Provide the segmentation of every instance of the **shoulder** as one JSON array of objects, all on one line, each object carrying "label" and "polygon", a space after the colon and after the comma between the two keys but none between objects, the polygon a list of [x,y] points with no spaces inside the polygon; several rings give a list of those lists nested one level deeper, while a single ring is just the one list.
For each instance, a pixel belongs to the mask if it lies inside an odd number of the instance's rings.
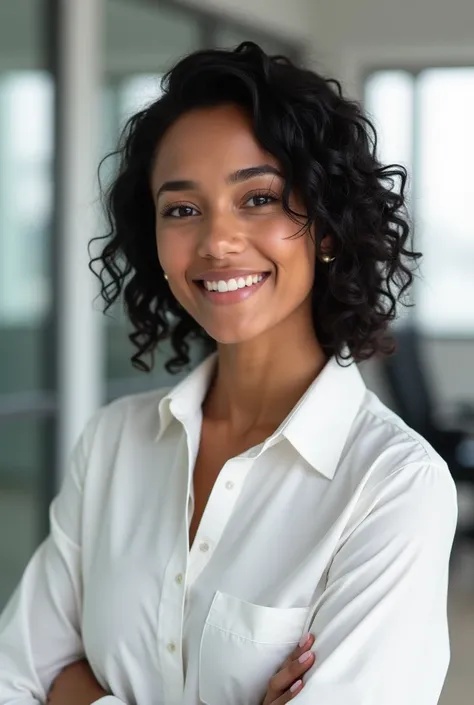
[{"label": "shoulder", "polygon": [[153,441],[158,434],[160,425],[159,406],[161,401],[169,392],[172,387],[166,387],[155,390],[127,395],[118,398],[98,409],[89,420],[83,432],[81,440],[86,452],[105,445],[110,449],[120,440],[133,438],[134,441],[142,442]]},{"label": "shoulder", "polygon": [[399,466],[413,462],[418,462],[426,464],[446,465],[445,461],[426,439],[405,423],[401,417],[383,403],[377,395],[367,389],[351,430],[351,439],[353,443],[364,449],[366,454],[371,454],[374,458],[382,456],[386,460],[387,467]]},{"label": "shoulder", "polygon": [[450,524],[455,525],[457,520],[457,490],[447,463],[424,437],[410,427],[372,392],[367,391],[352,430],[353,447],[358,449],[357,454],[364,459],[366,471],[360,479],[363,486],[361,498],[366,510],[388,504],[399,508],[401,521],[412,520],[429,524],[448,518]]}]

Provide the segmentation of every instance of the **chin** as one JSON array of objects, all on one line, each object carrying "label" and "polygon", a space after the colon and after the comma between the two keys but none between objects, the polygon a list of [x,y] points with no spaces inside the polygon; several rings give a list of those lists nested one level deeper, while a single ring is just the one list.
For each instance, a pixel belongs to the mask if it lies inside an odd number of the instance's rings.
[{"label": "chin", "polygon": [[238,329],[234,327],[211,326],[206,328],[206,331],[210,337],[216,341],[216,343],[223,345],[235,345],[247,342],[259,336],[263,331],[254,329],[253,327],[248,327],[244,330]]}]

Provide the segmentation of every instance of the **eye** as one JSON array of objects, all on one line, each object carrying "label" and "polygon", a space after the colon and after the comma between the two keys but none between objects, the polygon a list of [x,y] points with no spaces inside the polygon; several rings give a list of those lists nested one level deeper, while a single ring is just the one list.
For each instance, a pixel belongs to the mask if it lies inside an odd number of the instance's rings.
[{"label": "eye", "polygon": [[193,215],[192,211],[198,213],[197,209],[194,208],[186,204],[177,204],[165,207],[161,212],[162,217],[169,217],[179,219],[190,217]]},{"label": "eye", "polygon": [[248,203],[254,201],[252,208],[265,206],[275,202],[279,201],[280,199],[272,195],[267,192],[263,192],[259,193],[255,193],[245,202]]}]

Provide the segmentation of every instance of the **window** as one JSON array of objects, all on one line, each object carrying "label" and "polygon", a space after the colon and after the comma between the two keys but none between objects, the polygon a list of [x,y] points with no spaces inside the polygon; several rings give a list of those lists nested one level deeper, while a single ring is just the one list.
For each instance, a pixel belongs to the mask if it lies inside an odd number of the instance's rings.
[{"label": "window", "polygon": [[0,272],[0,325],[10,323],[35,323],[45,317],[50,302],[50,283],[47,271],[48,233],[52,201],[52,189],[51,166],[53,150],[52,128],[53,93],[52,78],[46,72],[30,70],[4,72],[0,77],[0,152],[2,156],[0,163]]},{"label": "window", "polygon": [[50,342],[53,338],[52,323],[53,285],[52,250],[54,126],[54,77],[47,69],[44,53],[47,12],[41,0],[18,0],[0,4],[0,612],[10,596],[33,552],[44,534],[50,489],[53,483],[54,393],[49,372],[51,363]]},{"label": "window", "polygon": [[474,68],[430,68],[414,74],[407,71],[386,70],[374,72],[368,77],[365,88],[366,106],[376,125],[380,137],[379,156],[384,163],[401,162],[410,171],[409,206],[415,227],[415,245],[423,254],[420,270],[420,278],[416,281],[413,292],[416,307],[413,313],[424,333],[437,337],[471,337],[474,330],[474,222],[471,211],[474,200],[474,183],[471,172],[474,155],[474,132],[472,128],[472,116],[474,112]]}]

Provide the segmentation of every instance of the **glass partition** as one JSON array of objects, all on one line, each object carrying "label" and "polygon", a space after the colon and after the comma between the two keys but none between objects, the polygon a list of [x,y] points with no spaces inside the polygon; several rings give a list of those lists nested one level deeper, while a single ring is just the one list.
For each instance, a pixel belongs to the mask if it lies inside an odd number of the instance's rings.
[{"label": "glass partition", "polygon": [[52,459],[48,457],[54,408],[48,383],[48,352],[51,324],[52,259],[53,159],[53,79],[47,68],[44,54],[45,4],[38,0],[16,0],[0,3],[0,611],[18,581],[27,562],[42,537],[46,508],[45,492],[54,469]]}]

